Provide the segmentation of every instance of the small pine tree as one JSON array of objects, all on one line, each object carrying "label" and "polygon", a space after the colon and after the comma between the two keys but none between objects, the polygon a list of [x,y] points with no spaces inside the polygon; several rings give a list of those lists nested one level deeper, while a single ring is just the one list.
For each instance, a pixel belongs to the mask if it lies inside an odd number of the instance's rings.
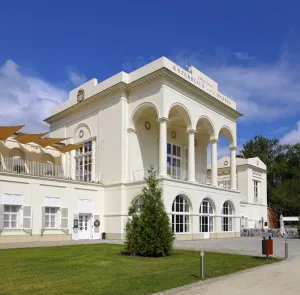
[{"label": "small pine tree", "polygon": [[125,231],[126,231],[125,248],[128,253],[133,256],[137,255],[138,245],[138,238],[139,220],[138,209],[136,205],[132,205],[129,209],[128,216],[129,214],[128,222],[127,220]]},{"label": "small pine tree", "polygon": [[146,187],[142,188],[144,201],[138,222],[139,223],[138,230],[138,251],[139,255],[151,257],[157,257],[170,255],[171,253],[174,240],[174,235],[171,228],[168,215],[166,213],[162,198],[162,189],[158,185],[158,181],[152,166],[149,171],[149,175],[146,179]]}]

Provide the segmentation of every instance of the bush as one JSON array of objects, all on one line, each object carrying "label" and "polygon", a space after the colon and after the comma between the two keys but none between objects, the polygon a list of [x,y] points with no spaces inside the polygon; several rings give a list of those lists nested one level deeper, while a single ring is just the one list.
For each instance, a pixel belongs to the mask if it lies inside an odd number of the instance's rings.
[{"label": "bush", "polygon": [[128,221],[126,227],[126,243],[127,251],[133,255],[137,254],[142,256],[153,257],[167,256],[171,254],[174,240],[174,235],[171,228],[168,215],[166,213],[162,198],[162,190],[158,186],[158,181],[152,167],[149,171],[149,177],[145,179],[147,184],[142,190],[143,194],[144,203],[141,209],[140,215],[138,216],[137,210],[134,206],[129,209],[129,214],[131,218]]}]

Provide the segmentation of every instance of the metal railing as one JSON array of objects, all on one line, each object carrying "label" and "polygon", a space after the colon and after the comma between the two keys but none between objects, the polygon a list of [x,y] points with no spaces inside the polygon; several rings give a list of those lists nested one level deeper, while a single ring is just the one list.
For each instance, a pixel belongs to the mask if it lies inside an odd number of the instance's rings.
[{"label": "metal railing", "polygon": [[181,180],[187,181],[188,179],[188,171],[185,169],[180,168],[172,166],[167,168],[167,173],[171,178]]},{"label": "metal railing", "polygon": [[201,173],[197,173],[196,172],[195,177],[196,182],[197,182],[204,185],[211,185],[211,181],[210,176],[206,175],[208,174]]}]

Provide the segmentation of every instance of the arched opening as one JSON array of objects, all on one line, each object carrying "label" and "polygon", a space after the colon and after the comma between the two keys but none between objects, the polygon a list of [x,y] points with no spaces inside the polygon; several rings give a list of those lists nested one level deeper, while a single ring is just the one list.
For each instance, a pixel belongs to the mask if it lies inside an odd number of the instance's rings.
[{"label": "arched opening", "polygon": [[136,205],[137,210],[137,213],[140,213],[142,210],[143,206],[145,202],[145,200],[143,196],[137,196],[137,197],[133,199],[132,203],[135,207]]},{"label": "arched opening", "polygon": [[233,231],[233,221],[234,209],[233,204],[229,201],[225,201],[222,207],[221,227],[222,231],[227,232]]},{"label": "arched opening", "polygon": [[[235,156],[236,158],[235,145],[235,140],[232,131],[226,126],[222,126],[219,131],[218,136],[219,141],[218,144],[218,159],[220,159],[218,167],[218,186],[227,189],[232,189],[230,188],[236,189],[237,178],[236,171],[236,163]],[[233,184],[231,177],[234,175],[235,180]]]},{"label": "arched opening", "polygon": [[191,210],[187,197],[184,195],[177,195],[173,202],[172,207],[172,229],[174,233],[188,233],[190,230],[190,215],[189,215]]},{"label": "arched opening", "polygon": [[196,181],[202,184],[207,185],[211,184],[211,178],[210,167],[208,170],[208,164],[211,163],[211,147],[210,140],[215,139],[215,130],[212,122],[208,117],[202,116],[197,120],[196,128],[197,132],[195,136],[195,140],[196,146],[195,145],[196,165]]},{"label": "arched opening", "polygon": [[12,172],[20,173],[24,173],[26,172],[25,165],[25,155],[23,151],[21,149],[17,148],[13,148],[10,152],[9,155],[9,159],[7,167],[8,170]]},{"label": "arched opening", "polygon": [[128,133],[129,146],[128,150],[129,156],[129,179],[136,180],[143,180],[147,175],[148,170],[150,166],[154,166],[155,171],[158,169],[159,152],[159,133],[158,110],[155,105],[149,103],[145,103],[140,105],[134,112],[130,124],[128,124],[132,127],[128,129],[129,135]]},{"label": "arched opening", "polygon": [[192,123],[190,115],[187,110],[181,104],[176,104],[171,106],[168,113],[167,138],[167,174],[173,178],[183,180],[188,180],[188,173],[189,153],[188,149],[189,141],[187,130],[191,130]]},{"label": "arched opening", "polygon": [[55,171],[54,166],[55,161],[53,156],[49,154],[44,154],[42,157],[42,166],[41,164],[42,171],[42,175],[49,177],[53,177],[55,175]]},{"label": "arched opening", "polygon": [[208,198],[204,198],[200,205],[199,212],[200,216],[199,217],[199,231],[204,233],[205,232],[214,232],[215,218],[215,208],[214,203]]}]

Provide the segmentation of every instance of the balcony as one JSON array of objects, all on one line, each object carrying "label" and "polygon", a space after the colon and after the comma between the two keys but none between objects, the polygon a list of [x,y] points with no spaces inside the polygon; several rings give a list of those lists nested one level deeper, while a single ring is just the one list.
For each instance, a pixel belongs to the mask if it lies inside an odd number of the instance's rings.
[{"label": "balcony", "polygon": [[2,157],[0,164],[0,172],[29,175],[43,177],[59,179],[65,179],[78,181],[83,182],[92,182],[101,183],[102,179],[102,173],[94,173],[81,170],[76,170],[71,173],[75,177],[70,177],[66,175],[62,166],[56,165],[51,164],[53,163],[31,161],[20,159],[22,158],[16,158]]}]

